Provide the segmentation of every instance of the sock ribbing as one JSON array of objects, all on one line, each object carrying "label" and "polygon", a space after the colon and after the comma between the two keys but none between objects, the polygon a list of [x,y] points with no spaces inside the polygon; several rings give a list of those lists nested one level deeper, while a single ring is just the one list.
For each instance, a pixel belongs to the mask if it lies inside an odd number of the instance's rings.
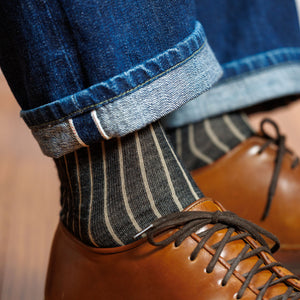
[{"label": "sock ribbing", "polygon": [[61,220],[72,233],[86,244],[96,247],[109,247],[120,246],[132,242],[135,234],[149,225],[157,218],[181,210],[199,198],[203,197],[203,195],[181,164],[165,135],[164,131],[159,124],[155,123],[139,131],[122,138],[115,139],[95,144],[87,148],[83,148],[56,160],[59,175],[61,182]]},{"label": "sock ribbing", "polygon": [[193,170],[212,163],[235,147],[240,143],[254,134],[254,132],[249,123],[246,114],[237,112],[226,114],[212,118],[206,119],[203,121],[178,128],[172,130],[168,130],[168,134],[172,143],[174,146],[179,157],[184,163],[188,170]]}]

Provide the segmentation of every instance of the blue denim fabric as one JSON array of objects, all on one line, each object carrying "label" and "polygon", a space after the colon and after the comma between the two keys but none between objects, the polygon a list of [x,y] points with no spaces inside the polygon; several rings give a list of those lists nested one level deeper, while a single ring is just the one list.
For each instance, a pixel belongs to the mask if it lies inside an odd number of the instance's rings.
[{"label": "blue denim fabric", "polygon": [[[216,0],[212,1],[208,0],[199,0],[196,9],[197,17],[201,22],[205,29],[210,44],[218,60],[224,67],[224,73],[223,78],[229,77],[266,66],[272,63],[272,57],[266,57],[266,62],[259,61],[256,66],[254,62],[250,65],[241,64],[232,68],[228,63],[250,57],[273,50],[283,48],[299,48],[300,44],[300,33],[297,12],[294,0],[274,0],[270,1],[262,0]],[[274,63],[277,63],[279,58],[277,57]],[[287,60],[283,56],[283,61]]]},{"label": "blue denim fabric", "polygon": [[[128,1],[116,0],[111,1],[95,0],[10,0],[0,2],[0,25],[1,42],[0,51],[1,67],[16,98],[23,110],[32,109],[66,97],[116,76],[173,47],[192,33],[195,28],[195,8],[193,2],[182,0],[171,1],[155,0]],[[147,70],[137,70],[129,86],[136,86],[153,76],[159,74],[161,70],[179,62],[181,57],[171,57],[172,61],[161,61],[159,67],[155,63],[147,66]],[[117,82],[103,89],[106,99],[128,90],[128,82],[120,77]],[[181,56],[187,56],[193,51],[188,49]]]},{"label": "blue denim fabric", "polygon": [[171,1],[156,0],[152,1],[102,1],[96,0],[82,1],[52,0],[11,0],[0,4],[1,52],[1,67],[15,95],[23,110],[21,114],[38,141],[44,153],[53,157],[57,157],[100,140],[123,135],[143,127],[169,113],[211,87],[221,75],[221,69],[208,45],[201,24],[195,20],[195,7],[193,2],[181,0]]},{"label": "blue denim fabric", "polygon": [[[57,157],[99,140],[127,134],[144,126],[173,111],[192,99],[197,99],[168,117],[168,126],[176,126],[208,116],[241,107],[243,102],[247,105],[267,99],[252,99],[251,91],[258,80],[247,81],[247,88],[240,91],[239,79],[264,71],[262,87],[268,86],[268,91],[263,96],[272,97],[270,91],[278,82],[278,76],[285,76],[286,80],[279,81],[285,89],[275,92],[293,93],[297,90],[293,84],[289,87],[288,80],[297,74],[296,66],[299,61],[299,32],[294,1],[232,0],[200,0],[195,2],[182,0],[170,1],[159,0],[151,1],[108,1],[90,0],[86,1],[54,0],[13,0],[0,2],[0,63],[8,82],[23,110],[21,114],[36,138],[45,154]],[[221,75],[221,70],[207,42],[202,26],[196,19],[203,21],[216,54],[223,66],[225,76],[215,87],[225,89],[214,94],[210,92],[200,95],[214,84]],[[232,85],[239,96],[233,103],[230,91]],[[246,90],[250,93],[250,100],[242,101]],[[270,68],[280,67],[282,72],[271,73]],[[214,99],[216,95],[225,96],[220,100]]]},{"label": "blue denim fabric", "polygon": [[165,118],[164,125],[169,128],[182,126],[192,122],[196,122],[220,114],[247,107],[268,100],[288,95],[300,93],[299,77],[300,73],[300,32],[296,7],[294,0],[283,1],[279,0],[266,1],[262,0],[241,1],[229,0],[218,0],[214,1],[200,0],[202,6],[197,5],[197,16],[201,21],[205,29],[208,39],[217,58],[222,65],[224,73],[222,79],[208,92],[198,97]]},{"label": "blue denim fabric", "polygon": [[289,62],[272,66],[255,71],[230,78],[217,84],[207,92],[201,95],[165,117],[162,121],[165,128],[177,128],[193,122],[198,122],[211,117],[241,109],[260,103],[280,97],[296,94],[300,94],[300,86],[299,82],[300,74],[300,64],[295,62]]},{"label": "blue denim fabric", "polygon": [[[93,143],[102,139],[107,139],[117,136],[122,136],[139,129],[163,117],[210,88],[213,83],[217,81],[221,74],[221,69],[207,43],[202,40],[202,30],[198,22],[195,31],[185,40],[151,60],[159,64],[160,60],[171,62],[173,57],[182,57],[182,61],[170,67],[166,70],[135,87],[130,88],[127,92],[117,95],[100,103],[97,93],[102,91],[103,83],[96,85],[65,98],[32,110],[22,112],[23,119],[30,125],[33,134],[39,143],[44,153],[49,156],[57,157]],[[136,68],[124,73],[125,78],[129,83],[134,82],[133,78]],[[62,118],[35,125],[34,121],[47,120],[51,117],[62,114]],[[185,60],[182,55],[187,48],[193,51]],[[138,65],[137,69],[147,70],[148,60],[144,64]],[[111,83],[119,77],[110,79]]]}]

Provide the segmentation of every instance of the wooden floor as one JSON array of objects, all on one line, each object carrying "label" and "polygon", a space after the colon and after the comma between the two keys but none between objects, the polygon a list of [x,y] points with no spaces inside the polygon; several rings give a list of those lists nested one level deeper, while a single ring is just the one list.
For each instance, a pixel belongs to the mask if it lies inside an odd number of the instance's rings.
[{"label": "wooden floor", "polygon": [[[43,289],[51,240],[58,220],[59,202],[59,185],[54,164],[51,159],[43,156],[31,134],[19,116],[19,109],[2,75],[0,74],[0,193],[0,300],[43,300]],[[288,133],[290,146],[300,154],[300,100],[286,107],[271,112],[272,117],[278,121],[282,130]],[[256,115],[251,120],[256,127],[265,112],[263,115]]]},{"label": "wooden floor", "polygon": [[43,300],[43,289],[51,239],[56,226],[59,207],[59,187],[54,164],[51,159],[43,156],[37,144],[19,116],[19,108],[1,74],[0,83],[0,199],[0,300]]}]

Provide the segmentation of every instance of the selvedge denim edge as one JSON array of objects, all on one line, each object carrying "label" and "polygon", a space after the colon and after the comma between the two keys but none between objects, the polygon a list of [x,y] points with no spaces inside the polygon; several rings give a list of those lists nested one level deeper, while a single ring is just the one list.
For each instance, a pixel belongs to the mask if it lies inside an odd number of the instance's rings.
[{"label": "selvedge denim edge", "polygon": [[58,157],[95,142],[119,136],[123,136],[161,118],[207,90],[222,76],[222,70],[206,41],[204,32],[201,25],[197,22],[194,32],[188,37],[174,47],[130,70],[112,78],[106,82],[100,83],[78,93],[43,106],[27,111],[22,111],[21,115],[31,130],[45,155],[53,157]]},{"label": "selvedge denim edge", "polygon": [[[186,125],[190,123],[202,121],[207,118],[255,105],[273,99],[289,95],[300,94],[300,87],[299,83],[300,73],[300,49],[293,51],[293,55],[288,58],[292,61],[273,61],[274,65],[265,66],[260,69],[255,69],[251,71],[227,78],[221,80],[207,92],[203,94],[186,104],[182,107],[163,118],[162,122],[165,128],[175,128]],[[236,71],[239,66],[232,64]],[[283,53],[286,50],[282,49]],[[224,72],[226,75],[226,68]]]}]

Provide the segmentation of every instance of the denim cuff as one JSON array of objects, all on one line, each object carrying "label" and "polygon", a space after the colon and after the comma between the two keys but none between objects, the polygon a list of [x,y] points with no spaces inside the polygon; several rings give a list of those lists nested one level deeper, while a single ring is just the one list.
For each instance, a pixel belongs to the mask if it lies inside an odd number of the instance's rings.
[{"label": "denim cuff", "polygon": [[210,88],[222,76],[222,70],[208,44],[201,24],[197,21],[195,29],[192,34],[178,44],[153,58],[135,67],[104,82],[99,83],[77,93],[31,110],[21,111],[21,115],[31,130],[45,155],[56,158],[96,142],[114,137],[123,136],[129,133],[140,129],[173,111]]},{"label": "denim cuff", "polygon": [[289,95],[300,94],[300,86],[299,82],[300,74],[300,48],[283,48],[259,54],[226,64],[222,65],[224,72],[223,78],[206,93],[197,97],[176,111],[163,118],[162,122],[165,128],[175,128],[186,125],[193,122],[198,122],[207,118],[244,108],[273,99]]}]

